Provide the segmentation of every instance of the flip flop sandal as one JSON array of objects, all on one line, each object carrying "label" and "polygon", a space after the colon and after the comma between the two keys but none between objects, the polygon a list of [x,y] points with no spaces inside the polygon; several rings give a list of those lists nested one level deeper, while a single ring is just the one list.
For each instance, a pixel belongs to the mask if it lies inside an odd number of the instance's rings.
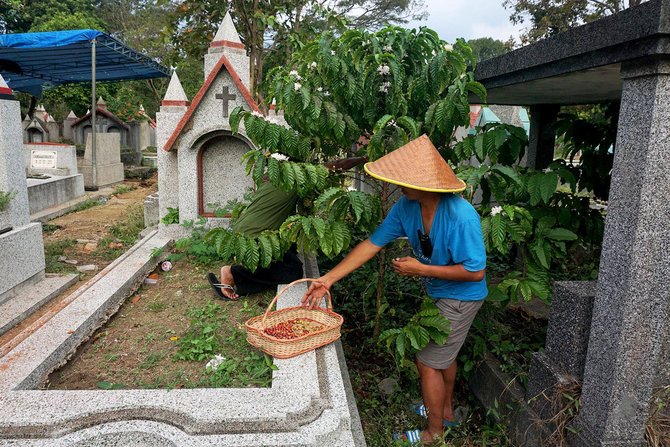
[{"label": "flip flop sandal", "polygon": [[227,284],[220,284],[218,278],[211,272],[207,274],[208,280],[217,297],[224,301],[235,301],[235,299],[226,296],[221,290],[223,288],[231,291],[236,294],[236,289],[234,286]]},{"label": "flip flop sandal", "polygon": [[[418,403],[413,408],[415,413],[420,416],[427,418],[428,416],[427,409],[423,403]],[[443,419],[443,427],[448,428],[453,428],[458,426],[461,424],[457,421],[451,421],[447,419]]]},{"label": "flip flop sandal", "polygon": [[[393,440],[403,440],[409,442],[413,446],[417,445],[417,446],[421,444],[422,440],[422,436],[421,435],[422,431],[417,429],[412,430],[408,430],[402,433],[397,433],[393,434]],[[405,439],[402,439],[404,435]]]}]

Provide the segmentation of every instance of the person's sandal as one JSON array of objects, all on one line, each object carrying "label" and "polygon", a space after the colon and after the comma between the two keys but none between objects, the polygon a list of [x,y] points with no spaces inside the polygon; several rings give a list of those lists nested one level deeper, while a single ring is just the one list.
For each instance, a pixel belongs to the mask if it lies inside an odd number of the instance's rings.
[{"label": "person's sandal", "polygon": [[231,291],[236,294],[236,288],[229,284],[221,284],[218,279],[214,274],[210,272],[207,275],[208,280],[217,297],[224,301],[235,301],[237,298],[231,298],[227,296],[223,293],[221,289],[226,289]]},{"label": "person's sandal", "polygon": [[[414,412],[418,415],[424,418],[428,418],[427,409],[423,403],[418,403],[412,407]],[[460,421],[451,421],[447,419],[443,419],[443,428],[454,428],[460,425]]]}]

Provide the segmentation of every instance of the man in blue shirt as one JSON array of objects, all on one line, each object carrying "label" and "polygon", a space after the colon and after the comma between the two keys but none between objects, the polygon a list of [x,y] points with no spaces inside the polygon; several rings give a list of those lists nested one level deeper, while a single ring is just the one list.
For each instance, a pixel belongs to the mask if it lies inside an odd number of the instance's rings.
[{"label": "man in blue shirt", "polygon": [[303,305],[313,307],[319,304],[327,289],[376,255],[386,244],[400,237],[407,237],[416,257],[397,258],[393,260],[394,272],[404,276],[422,276],[425,280],[428,293],[435,301],[441,312],[451,323],[451,330],[447,344],[437,345],[432,342],[418,354],[416,362],[420,375],[423,403],[417,408],[418,412],[428,417],[428,426],[423,432],[416,430],[407,431],[403,437],[412,442],[430,442],[443,434],[443,427],[455,424],[452,405],[452,399],[457,366],[456,358],[475,316],[487,294],[485,275],[486,257],[479,216],[471,204],[461,197],[451,193],[463,191],[466,186],[454,173],[437,151],[427,136],[423,136],[375,161],[365,165],[366,172],[376,178],[400,186],[404,196],[395,204],[383,222],[370,238],[357,245],[339,264],[312,284],[303,298]]}]

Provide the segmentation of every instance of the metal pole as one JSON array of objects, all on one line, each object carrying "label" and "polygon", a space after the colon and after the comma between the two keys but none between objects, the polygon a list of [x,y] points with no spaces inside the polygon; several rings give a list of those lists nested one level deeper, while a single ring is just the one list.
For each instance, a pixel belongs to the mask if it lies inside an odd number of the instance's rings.
[{"label": "metal pole", "polygon": [[97,173],[96,150],[96,76],[96,41],[94,38],[91,43],[92,45],[92,59],[91,63],[92,71],[92,76],[91,80],[92,84],[92,96],[91,119],[91,125],[92,127],[91,132],[92,180],[91,188],[94,190],[98,190],[97,181]]}]

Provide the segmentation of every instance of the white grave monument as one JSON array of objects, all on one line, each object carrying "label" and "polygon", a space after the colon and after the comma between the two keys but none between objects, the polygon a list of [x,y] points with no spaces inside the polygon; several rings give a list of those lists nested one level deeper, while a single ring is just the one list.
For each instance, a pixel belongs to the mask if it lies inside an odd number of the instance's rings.
[{"label": "white grave monument", "polygon": [[19,102],[15,99],[12,91],[0,75],[0,191],[11,194],[12,198],[0,214],[0,304],[16,296],[19,286],[39,281],[44,277],[45,261],[41,227],[40,223],[30,223],[27,183],[25,175],[21,119]]},{"label": "white grave monument", "polygon": [[179,208],[180,222],[197,219],[201,216],[212,219],[217,207],[223,207],[230,200],[241,199],[246,191],[253,186],[253,180],[245,175],[242,156],[253,147],[241,128],[238,134],[232,134],[229,123],[229,114],[237,106],[241,105],[248,109],[261,112],[249,92],[249,59],[229,14],[226,15],[205,57],[205,82],[190,104],[178,78],[174,72],[157,117],[157,136],[159,179],[159,214],[162,219],[170,208]]}]

